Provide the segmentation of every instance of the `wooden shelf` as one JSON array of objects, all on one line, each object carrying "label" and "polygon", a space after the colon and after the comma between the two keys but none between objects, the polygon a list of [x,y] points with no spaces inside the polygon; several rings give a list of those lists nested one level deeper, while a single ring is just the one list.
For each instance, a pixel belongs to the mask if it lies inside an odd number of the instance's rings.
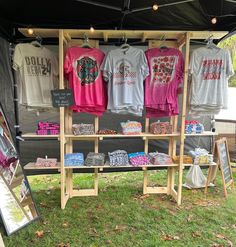
[{"label": "wooden shelf", "polygon": [[[172,163],[174,164],[166,165],[155,165],[149,164],[151,165],[134,166],[130,165],[124,166],[111,166],[106,164],[103,166],[66,166],[63,168],[68,169],[94,169],[96,168],[101,170],[109,168],[113,168],[118,170],[121,168],[143,168],[143,169],[147,168],[151,168],[156,167],[156,168],[161,167],[159,168],[177,167],[180,165],[176,164]],[[55,169],[61,169],[60,163],[58,162],[57,166],[53,167],[45,167],[35,166],[35,163],[33,162],[31,162],[24,166],[24,169],[29,170],[37,170],[44,169],[42,170]]]},{"label": "wooden shelf", "polygon": [[180,135],[179,133],[165,134],[157,135],[149,133],[143,133],[136,135],[132,135],[116,134],[112,134],[104,135],[100,134],[86,135],[75,135],[71,133],[67,133],[66,135],[65,133],[65,138],[76,139],[94,139],[98,138],[101,140],[105,139],[106,138],[143,138],[144,140],[147,139],[168,139],[171,137],[179,137]]},{"label": "wooden shelf", "polygon": [[57,135],[38,135],[34,133],[24,133],[26,134],[22,134],[22,138],[34,138],[38,139],[36,138],[51,139],[57,139],[59,138],[59,134]]},{"label": "wooden shelf", "polygon": [[[99,135],[101,134],[85,135],[75,135],[71,133],[68,133],[64,135],[66,138],[77,139],[94,139],[98,138],[102,140],[102,139],[107,138],[134,138],[153,139],[167,139],[171,137],[179,137],[180,135],[180,133],[165,134],[156,134],[146,133],[142,133],[138,135],[131,135],[117,134]],[[58,139],[59,137],[59,135],[38,135],[34,133],[26,133],[21,136],[24,138],[33,138],[54,139]],[[206,131],[200,134],[185,134],[185,136],[214,136],[218,135],[218,133],[209,131]]]},{"label": "wooden shelf", "polygon": [[204,137],[202,136],[215,136],[219,134],[217,132],[207,131],[202,132],[204,133],[198,134],[185,134],[185,136],[190,136],[195,137],[200,136]]},{"label": "wooden shelf", "polygon": [[[140,39],[144,42],[145,40],[152,39],[161,39],[164,34],[166,39],[176,40],[181,39],[188,31],[190,39],[206,39],[211,36],[215,39],[219,39],[223,37],[229,33],[226,31],[190,31],[178,30],[174,31],[164,30],[95,30],[92,32],[88,29],[82,29],[78,30],[72,29],[63,29],[66,38],[70,39],[79,38],[84,39],[84,34],[91,39],[103,39],[106,43],[110,39],[116,39],[125,36],[129,39]],[[18,30],[26,37],[32,37],[39,36],[43,38],[48,38],[59,37],[59,29],[50,29],[32,28],[35,32],[31,35],[29,34],[27,28],[19,28]]]}]

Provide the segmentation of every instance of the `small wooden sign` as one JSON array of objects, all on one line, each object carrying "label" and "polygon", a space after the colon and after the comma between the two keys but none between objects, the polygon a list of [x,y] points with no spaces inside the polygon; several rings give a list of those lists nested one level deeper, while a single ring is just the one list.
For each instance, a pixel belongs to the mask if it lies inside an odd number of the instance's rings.
[{"label": "small wooden sign", "polygon": [[230,185],[234,190],[234,182],[231,167],[229,154],[228,150],[227,139],[225,138],[223,138],[215,142],[217,155],[218,157],[218,163],[220,168],[223,181],[224,191],[225,197],[227,197],[227,189]]},{"label": "small wooden sign", "polygon": [[58,90],[51,90],[52,100],[53,107],[64,107],[74,105],[74,98],[73,93],[71,89],[60,89]]}]

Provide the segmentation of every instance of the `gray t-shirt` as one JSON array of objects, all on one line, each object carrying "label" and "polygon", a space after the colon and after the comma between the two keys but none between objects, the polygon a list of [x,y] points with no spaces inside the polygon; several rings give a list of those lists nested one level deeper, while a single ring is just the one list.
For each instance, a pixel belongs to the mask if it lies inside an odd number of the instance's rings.
[{"label": "gray t-shirt", "polygon": [[218,113],[220,109],[227,108],[227,100],[228,78],[234,74],[232,63],[229,51],[224,49],[216,48],[212,48],[202,47],[194,50],[191,56],[190,63],[190,72],[192,75],[191,93],[190,102],[190,113],[197,113],[207,115],[209,112],[209,115]]},{"label": "gray t-shirt", "polygon": [[14,53],[13,62],[13,68],[19,72],[18,82],[19,96],[20,104],[24,105],[28,107],[37,108],[43,108],[52,107],[51,96],[51,92],[55,87],[55,83],[58,82],[56,77],[58,74],[58,62],[56,56],[48,49],[42,46],[37,47],[30,43],[20,44],[16,45]]},{"label": "gray t-shirt", "polygon": [[119,113],[131,113],[135,115],[141,116],[143,108],[144,102],[144,89],[143,82],[145,78],[149,75],[149,71],[146,58],[144,52],[140,49],[129,46],[127,49],[118,48],[109,52],[105,58],[101,67],[101,70],[103,70],[103,76],[106,81],[108,81],[108,104],[107,109],[112,112]]}]

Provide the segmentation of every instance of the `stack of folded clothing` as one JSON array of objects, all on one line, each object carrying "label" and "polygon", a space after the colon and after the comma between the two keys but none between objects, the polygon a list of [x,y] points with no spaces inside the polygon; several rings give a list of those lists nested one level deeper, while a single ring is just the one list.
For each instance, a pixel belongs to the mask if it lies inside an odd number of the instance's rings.
[{"label": "stack of folded clothing", "polygon": [[122,150],[115,150],[117,151],[109,152],[108,151],[110,166],[125,166],[129,165],[128,155],[126,151]]},{"label": "stack of folded clothing", "polygon": [[86,166],[103,166],[105,161],[105,154],[103,153],[99,153],[89,152],[86,158],[85,163]]},{"label": "stack of folded clothing", "polygon": [[185,133],[188,134],[200,134],[204,131],[204,127],[203,124],[199,123],[199,121],[193,120],[186,120],[185,123]]},{"label": "stack of folded clothing", "polygon": [[144,152],[135,152],[137,153],[132,153],[128,154],[129,160],[132,166],[137,166],[148,165],[150,163],[149,158]]},{"label": "stack of folded clothing", "polygon": [[170,156],[164,153],[157,153],[157,155],[153,156],[150,161],[153,165],[168,165],[173,164],[173,162]]},{"label": "stack of folded clothing", "polygon": [[73,153],[69,154],[65,154],[64,165],[65,166],[83,166],[84,164],[84,157],[83,153]]},{"label": "stack of folded clothing", "polygon": [[58,135],[60,130],[60,125],[58,123],[50,122],[39,122],[38,125],[38,130],[36,132],[37,135]]},{"label": "stack of folded clothing", "polygon": [[137,135],[142,133],[142,124],[136,121],[129,121],[125,122],[121,122],[122,132],[125,135],[134,135],[138,134]]},{"label": "stack of folded clothing", "polygon": [[199,148],[195,148],[195,150],[193,150],[189,151],[189,155],[194,159],[194,164],[209,164],[213,163],[213,155],[208,152],[207,150]]},{"label": "stack of folded clothing", "polygon": [[158,121],[153,123],[150,125],[150,132],[153,134],[171,134],[172,132],[172,125],[168,122],[162,122]]},{"label": "stack of folded clothing", "polygon": [[98,130],[97,134],[105,135],[116,134],[117,134],[117,131],[109,129],[101,129],[103,130]]},{"label": "stack of folded clothing", "polygon": [[[193,164],[193,158],[192,157],[188,155],[184,155],[183,158],[183,163],[186,164]],[[172,158],[174,162],[174,163],[178,164],[180,159],[180,156],[173,156],[173,158]]]},{"label": "stack of folded clothing", "polygon": [[55,167],[57,164],[57,159],[55,158],[37,158],[35,165],[35,166],[42,167]]},{"label": "stack of folded clothing", "polygon": [[90,135],[94,134],[94,125],[92,124],[86,124],[83,123],[79,124],[73,124],[72,126],[72,130],[74,135]]}]

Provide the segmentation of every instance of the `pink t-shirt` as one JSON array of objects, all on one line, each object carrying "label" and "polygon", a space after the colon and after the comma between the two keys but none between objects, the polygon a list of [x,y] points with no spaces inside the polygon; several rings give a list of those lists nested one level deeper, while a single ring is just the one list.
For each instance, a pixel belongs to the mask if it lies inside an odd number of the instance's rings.
[{"label": "pink t-shirt", "polygon": [[72,90],[74,94],[75,105],[71,107],[74,111],[81,112],[85,112],[99,116],[101,116],[106,109],[107,101],[107,92],[105,82],[103,81],[102,74],[100,70],[100,66],[102,62],[104,57],[104,53],[98,49],[94,48],[71,47],[67,51],[65,58],[64,65],[65,76],[69,81],[69,85]]},{"label": "pink t-shirt", "polygon": [[146,117],[162,117],[176,115],[179,113],[178,106],[178,99],[177,90],[180,83],[182,82],[184,70],[184,61],[182,53],[178,49],[172,48],[155,48],[147,50],[145,53],[147,58],[150,72],[149,76],[145,79],[145,97]]}]

